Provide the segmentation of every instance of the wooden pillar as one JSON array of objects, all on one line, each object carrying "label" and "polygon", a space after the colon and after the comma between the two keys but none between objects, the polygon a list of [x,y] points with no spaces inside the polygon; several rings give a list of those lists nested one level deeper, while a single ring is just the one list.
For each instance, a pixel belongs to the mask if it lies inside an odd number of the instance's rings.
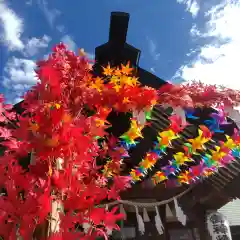
[{"label": "wooden pillar", "polygon": [[49,226],[49,222],[47,220],[42,224],[37,226],[33,234],[33,240],[43,240],[47,239],[47,234]]},{"label": "wooden pillar", "polygon": [[202,213],[200,216],[199,214],[196,220],[196,223],[200,240],[211,240],[210,235],[209,235],[206,223],[206,217],[205,213]]},{"label": "wooden pillar", "polygon": [[207,225],[206,220],[207,222],[207,218],[206,211],[201,205],[196,205],[193,209],[192,207],[192,211],[191,215],[195,218],[193,219],[196,227],[197,228],[200,239],[201,240],[211,240],[211,238],[208,232]]}]

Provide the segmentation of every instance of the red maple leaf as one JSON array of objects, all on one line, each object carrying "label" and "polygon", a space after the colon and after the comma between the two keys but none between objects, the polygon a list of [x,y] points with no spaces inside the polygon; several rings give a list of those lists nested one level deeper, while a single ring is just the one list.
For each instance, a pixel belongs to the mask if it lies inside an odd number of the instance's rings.
[{"label": "red maple leaf", "polygon": [[119,226],[115,223],[118,221],[123,219],[124,218],[124,214],[120,213],[121,214],[116,214],[116,213],[118,209],[117,207],[114,207],[111,211],[106,213],[104,221],[105,225],[108,229],[112,230],[114,229],[119,230]]},{"label": "red maple leaf", "polygon": [[10,138],[12,135],[11,130],[6,128],[0,127],[0,137],[4,138],[5,140]]}]

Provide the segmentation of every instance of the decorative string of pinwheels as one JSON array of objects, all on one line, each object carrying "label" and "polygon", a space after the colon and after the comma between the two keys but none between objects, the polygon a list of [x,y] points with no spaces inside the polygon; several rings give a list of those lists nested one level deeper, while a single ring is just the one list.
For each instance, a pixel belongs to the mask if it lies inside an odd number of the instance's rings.
[{"label": "decorative string of pinwheels", "polygon": [[[170,174],[176,176],[179,182],[188,184],[195,181],[200,178],[211,174],[219,167],[223,167],[240,155],[239,135],[235,134],[234,138],[225,135],[226,141],[220,143],[218,147],[217,143],[212,138],[212,134],[208,128],[204,126],[200,126],[197,137],[193,139],[187,139],[184,145],[183,151],[173,154],[173,159],[169,161],[169,165],[165,166],[161,171],[157,171],[152,178],[154,183],[157,184],[169,178]],[[147,174],[148,170],[153,168],[157,161],[161,161],[162,155],[166,154],[166,150],[168,147],[172,147],[172,140],[182,137],[171,129],[159,133],[158,141],[153,150],[147,153],[145,157],[136,168],[132,169],[130,175],[135,182],[140,180]],[[188,171],[181,172],[181,166],[186,165],[190,162],[194,162],[194,156],[198,156],[201,160],[199,164],[194,166],[189,167]],[[215,149],[207,149],[206,144],[210,142],[215,144]]]},{"label": "decorative string of pinwheels", "polygon": [[[191,139],[186,139],[181,136],[181,132],[189,123],[183,126],[180,118],[176,115],[170,116],[170,125],[159,133],[153,149],[147,152],[144,158],[140,161],[138,165],[131,169],[129,175],[134,183],[142,180],[155,165],[159,161],[167,154],[167,149],[173,147],[172,142],[179,137],[183,143],[183,150],[173,154],[169,160],[169,164],[160,170],[156,171],[152,178],[155,185],[168,179],[172,176],[176,176],[178,183],[189,184],[203,177],[208,176],[221,167],[232,161],[240,155],[240,139],[237,130],[234,137],[226,136],[221,128],[222,125],[228,124],[224,107],[220,106],[215,113],[210,113],[210,119],[203,121],[205,125],[201,125],[198,130],[198,137]],[[128,151],[132,148],[136,147],[139,139],[143,138],[142,131],[146,125],[151,124],[151,111],[155,104],[166,104],[163,102],[159,102],[154,93],[150,91],[148,95],[145,99],[145,104],[141,104],[141,98],[136,99],[133,95],[123,96],[123,103],[129,105],[124,107],[117,104],[114,108],[132,112],[135,108],[139,111],[144,111],[146,120],[143,125],[136,118],[132,117],[129,130],[120,137],[118,146],[113,150],[119,154],[118,171],[115,171],[114,165],[116,165],[111,157],[108,160],[104,167],[103,171],[105,176],[111,177],[119,173],[119,167],[125,159],[129,157]],[[119,68],[111,68],[109,64],[104,70],[103,73],[107,78],[113,89],[118,93],[125,88],[124,86],[132,87],[141,86],[137,78],[130,76],[132,71],[129,65]],[[104,91],[104,84],[97,78],[93,86],[101,92]],[[212,137],[215,133],[222,133],[225,138],[224,142],[213,140]],[[194,115],[194,111],[187,110],[186,117],[193,119],[199,118]],[[189,163],[194,163],[196,157],[200,158],[199,164],[193,164],[193,166],[188,166]],[[216,149],[208,149],[207,143],[213,143]],[[125,95],[126,91],[133,94],[132,90],[125,89]],[[181,170],[182,166],[186,166],[188,170]],[[149,105],[146,109],[141,107],[145,105]],[[148,104],[146,104],[146,98],[148,98]]]},{"label": "decorative string of pinwheels", "polygon": [[[226,136],[226,141],[220,143],[220,146],[215,146],[215,150],[203,151],[203,154],[196,151],[189,153],[188,149],[184,152],[178,152],[174,154],[173,159],[168,166],[164,167],[162,170],[157,172],[153,177],[153,179],[156,184],[161,182],[167,179],[171,175],[176,175],[180,183],[186,183],[188,184],[197,180],[202,177],[208,176],[214,172],[218,167],[222,167],[232,161],[237,157],[239,157],[240,151],[239,153],[240,147],[238,140]],[[199,164],[195,166],[191,166],[188,171],[184,171],[177,175],[181,171],[180,168],[181,166],[186,164],[189,162],[194,162],[194,156],[199,156],[201,160]],[[206,148],[204,143],[202,143],[197,150]],[[189,143],[187,143],[188,147],[192,149],[192,145]],[[199,139],[199,135],[197,138],[193,139],[195,141]],[[206,139],[202,141],[206,142]],[[200,135],[201,137],[201,130]]]},{"label": "decorative string of pinwheels", "polygon": [[[184,152],[178,152],[173,155],[173,159],[169,161],[169,165],[165,166],[161,171],[157,171],[152,178],[154,183],[157,184],[168,179],[170,175],[175,175],[180,183],[186,183],[188,184],[198,179],[203,176],[208,176],[214,172],[217,168],[223,166],[234,159],[236,157],[240,155],[240,146],[238,142],[238,137],[237,133],[233,139],[226,135],[226,141],[220,143],[220,146],[216,146],[214,150],[210,150],[206,153],[206,144],[209,142],[214,142],[217,144],[212,138],[213,133],[205,126],[200,126],[197,137],[193,139],[187,139],[184,145]],[[172,147],[172,140],[182,137],[178,132],[183,128],[179,129],[174,128],[178,122],[180,127],[181,125],[180,119],[176,117],[172,117],[170,127],[164,131],[160,132],[153,150],[147,152],[143,160],[133,169],[131,169],[130,175],[133,182],[141,181],[146,174],[154,167],[157,161],[161,161],[162,155],[166,154],[167,147]],[[122,151],[126,154],[122,157],[128,157],[127,151],[132,147],[133,147],[137,144],[136,139],[143,137],[141,131],[145,125],[139,125],[136,119],[131,119],[131,129],[121,136],[122,142]],[[198,155],[201,159],[199,165],[189,167],[188,171],[181,172],[181,166],[186,165],[190,162],[194,162],[194,156]],[[219,132],[218,128],[213,132]],[[198,152],[202,150],[202,154]]]}]

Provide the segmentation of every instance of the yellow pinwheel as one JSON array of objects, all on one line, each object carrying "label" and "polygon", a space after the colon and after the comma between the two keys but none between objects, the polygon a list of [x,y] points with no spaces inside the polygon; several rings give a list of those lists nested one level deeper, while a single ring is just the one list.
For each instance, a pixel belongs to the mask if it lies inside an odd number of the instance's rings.
[{"label": "yellow pinwheel", "polygon": [[227,140],[228,141],[224,142],[223,146],[224,144],[224,148],[225,147],[229,149],[232,149],[236,147],[236,144],[233,139],[226,135]]},{"label": "yellow pinwheel", "polygon": [[159,136],[163,138],[168,138],[169,140],[170,141],[177,138],[176,134],[173,132],[175,131],[169,130],[165,131],[161,132],[160,131]]},{"label": "yellow pinwheel", "polygon": [[152,155],[148,153],[141,163],[140,162],[140,166],[144,167],[145,169],[149,169],[153,167],[157,160],[157,158],[152,156]]},{"label": "yellow pinwheel", "polygon": [[157,184],[160,183],[167,179],[167,178],[164,172],[160,171],[157,171],[152,178],[152,179],[156,185]]},{"label": "yellow pinwheel", "polygon": [[135,139],[139,138],[143,138],[143,136],[141,132],[144,127],[143,125],[138,124],[137,120],[136,119],[132,119],[131,121],[131,125],[129,130],[123,135],[120,137],[123,138],[126,142],[128,144],[135,144]]},{"label": "yellow pinwheel", "polygon": [[141,177],[140,179],[141,175],[137,173],[138,172],[134,169],[132,169],[130,173],[130,177],[131,176],[133,181],[140,181],[141,179]]},{"label": "yellow pinwheel", "polygon": [[199,129],[199,136],[194,139],[190,139],[187,141],[191,142],[192,146],[192,151],[195,152],[197,151],[195,150],[203,150],[204,148],[204,144],[209,141],[209,139],[204,137],[203,138],[203,134],[202,130]]},{"label": "yellow pinwheel", "polygon": [[180,183],[184,183],[189,184],[192,179],[193,179],[192,176],[191,176],[189,171],[187,171],[182,173],[178,176],[178,178]]},{"label": "yellow pinwheel", "polygon": [[179,152],[173,155],[173,156],[175,160],[175,163],[178,167],[185,164],[187,162],[192,162],[193,160],[187,156],[182,152]]},{"label": "yellow pinwheel", "polygon": [[219,162],[225,155],[226,157],[226,153],[220,150],[222,149],[218,146],[214,147],[216,148],[216,151],[212,150],[210,150],[210,151],[212,155],[212,160],[217,161],[215,162]]}]

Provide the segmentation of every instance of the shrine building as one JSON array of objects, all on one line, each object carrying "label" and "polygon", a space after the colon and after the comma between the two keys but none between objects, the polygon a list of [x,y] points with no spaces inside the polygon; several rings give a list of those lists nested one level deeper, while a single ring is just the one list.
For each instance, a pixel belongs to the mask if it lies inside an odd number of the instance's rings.
[{"label": "shrine building", "polygon": [[[119,204],[120,210],[126,213],[126,219],[121,222],[121,232],[112,233],[110,239],[131,239],[186,240],[225,240],[229,239],[236,240],[240,240],[240,190],[239,186],[240,180],[240,161],[237,159],[225,167],[220,169],[214,174],[192,185],[172,186],[164,184],[152,185],[147,177],[142,183],[136,184],[130,189],[122,194],[122,200]],[[163,86],[167,82],[162,79],[147,71],[139,66],[139,62],[141,51],[127,43],[127,35],[130,16],[128,13],[120,12],[111,12],[109,38],[108,42],[95,48],[95,57],[96,63],[94,67],[94,74],[101,75],[101,67],[110,63],[111,66],[118,66],[122,63],[130,62],[136,68],[136,74],[141,84],[156,88]],[[126,168],[126,172],[134,166],[149,149],[157,132],[165,127],[168,122],[168,113],[169,109],[164,109],[160,106],[156,106],[153,112],[155,123],[143,130],[144,137],[130,154],[130,160],[127,164]],[[117,116],[112,113],[109,119],[113,126],[111,132],[118,137],[126,131],[129,127],[128,116],[123,114]],[[196,109],[197,120],[191,119],[186,116],[186,120],[196,126],[205,121],[213,109]],[[194,136],[196,129],[190,128],[183,131],[186,136]],[[230,135],[237,123],[232,121],[232,125],[223,130]],[[176,147],[182,143],[176,142]],[[160,168],[163,166],[159,165],[155,168]]]},{"label": "shrine building", "polygon": [[[177,185],[172,183],[175,181],[164,182],[154,186],[150,180],[152,174],[166,165],[168,161],[168,154],[159,162],[143,181],[135,184],[128,190],[122,193],[121,197],[122,201],[117,202],[121,212],[126,213],[126,218],[119,223],[121,230],[120,232],[109,232],[110,239],[167,240],[240,240],[240,190],[239,186],[240,180],[240,159],[236,159],[224,167],[220,168],[217,172],[190,185]],[[134,66],[135,72],[141,84],[157,89],[167,83],[164,80],[147,71],[139,66],[139,62],[141,51],[127,43],[127,35],[130,17],[129,13],[119,12],[111,12],[109,38],[108,42],[95,48],[95,58],[96,62],[93,68],[94,75],[98,76],[102,76],[102,66],[106,66],[109,62],[111,66],[117,66],[129,62]],[[170,113],[177,110],[159,105],[154,107],[152,114],[154,119],[151,124],[143,129],[143,137],[139,142],[129,153],[130,157],[129,161],[125,161],[124,172],[127,175],[130,169],[137,165],[144,155],[152,146],[157,134],[168,126]],[[204,122],[215,109],[205,108],[203,109],[195,109],[195,114],[198,119],[193,119],[187,115],[180,116],[191,124],[182,131],[183,137],[188,138],[195,137],[198,126]],[[110,130],[113,135],[118,137],[128,130],[130,122],[127,114],[121,114],[110,113],[109,121],[112,125]],[[225,134],[232,135],[234,128],[238,128],[238,121],[228,118],[230,124],[222,128]],[[173,141],[173,148],[178,148],[184,143],[180,140]],[[22,110],[19,103],[15,105],[16,111],[21,114]],[[116,203],[107,202],[106,206],[110,207]],[[221,138],[220,135],[215,138]]]}]

